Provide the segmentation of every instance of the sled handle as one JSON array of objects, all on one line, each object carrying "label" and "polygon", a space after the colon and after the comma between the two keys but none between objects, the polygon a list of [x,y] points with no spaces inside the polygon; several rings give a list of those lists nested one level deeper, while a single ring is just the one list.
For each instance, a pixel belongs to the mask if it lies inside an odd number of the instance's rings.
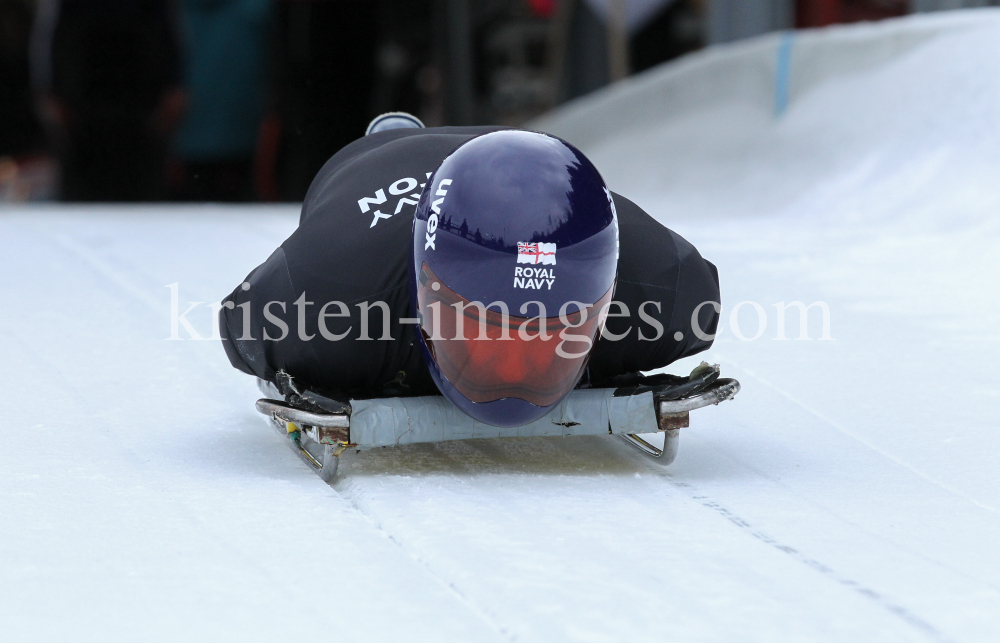
[{"label": "sled handle", "polygon": [[298,425],[305,425],[325,428],[344,429],[350,429],[350,417],[343,414],[317,413],[294,408],[280,401],[268,399],[261,399],[256,402],[256,410],[262,414],[272,416],[286,422],[292,422]]},{"label": "sled handle", "polygon": [[734,379],[719,379],[707,389],[692,397],[677,400],[657,401],[657,409],[660,416],[678,415],[711,405],[715,405],[734,398],[741,388],[740,383]]}]

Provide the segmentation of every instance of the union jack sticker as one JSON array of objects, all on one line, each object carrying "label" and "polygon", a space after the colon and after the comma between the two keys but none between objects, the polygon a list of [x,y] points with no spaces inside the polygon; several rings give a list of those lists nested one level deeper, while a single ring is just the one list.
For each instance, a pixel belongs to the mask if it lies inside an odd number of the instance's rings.
[{"label": "union jack sticker", "polygon": [[518,250],[517,263],[522,264],[547,265],[556,265],[556,243],[542,243],[518,242],[517,245]]}]

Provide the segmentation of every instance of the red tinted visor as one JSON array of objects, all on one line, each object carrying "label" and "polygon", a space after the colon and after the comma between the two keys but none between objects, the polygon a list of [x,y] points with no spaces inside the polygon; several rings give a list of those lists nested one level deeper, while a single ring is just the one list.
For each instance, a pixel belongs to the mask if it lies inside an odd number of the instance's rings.
[{"label": "red tinted visor", "polygon": [[487,307],[488,303],[470,302],[455,293],[436,277],[425,261],[418,276],[418,306],[423,337],[440,371],[459,392],[473,402],[481,403],[506,398],[518,398],[539,406],[548,406],[558,401],[577,384],[602,327],[607,304],[612,297],[613,285],[599,301],[584,308],[586,302],[574,302],[581,306],[576,312],[560,315],[560,311],[547,311],[544,318],[534,303],[529,306],[539,317],[513,316]]}]

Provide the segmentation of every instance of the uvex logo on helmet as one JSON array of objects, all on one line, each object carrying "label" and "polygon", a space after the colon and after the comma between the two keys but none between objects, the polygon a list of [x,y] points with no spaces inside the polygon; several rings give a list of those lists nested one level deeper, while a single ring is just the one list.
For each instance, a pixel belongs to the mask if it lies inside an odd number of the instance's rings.
[{"label": "uvex logo on helmet", "polygon": [[427,223],[427,230],[425,233],[425,243],[424,250],[435,250],[436,231],[438,226],[440,207],[444,200],[447,191],[446,187],[452,183],[452,179],[443,179],[439,184],[438,188],[435,194],[438,198],[434,200],[431,206],[431,214],[428,218]]}]

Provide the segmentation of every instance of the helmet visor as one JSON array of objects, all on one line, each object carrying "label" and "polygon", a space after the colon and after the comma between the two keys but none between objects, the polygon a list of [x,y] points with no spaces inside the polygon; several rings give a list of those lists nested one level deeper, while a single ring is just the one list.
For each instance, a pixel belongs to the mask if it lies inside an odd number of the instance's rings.
[{"label": "helmet visor", "polygon": [[441,373],[460,393],[473,402],[482,403],[507,398],[519,398],[539,406],[548,406],[558,401],[577,384],[602,327],[614,286],[598,301],[590,305],[579,302],[575,312],[556,311],[553,317],[537,307],[535,317],[513,316],[486,306],[495,305],[467,301],[441,282],[424,261],[418,276],[417,296],[420,325],[424,340]]}]

